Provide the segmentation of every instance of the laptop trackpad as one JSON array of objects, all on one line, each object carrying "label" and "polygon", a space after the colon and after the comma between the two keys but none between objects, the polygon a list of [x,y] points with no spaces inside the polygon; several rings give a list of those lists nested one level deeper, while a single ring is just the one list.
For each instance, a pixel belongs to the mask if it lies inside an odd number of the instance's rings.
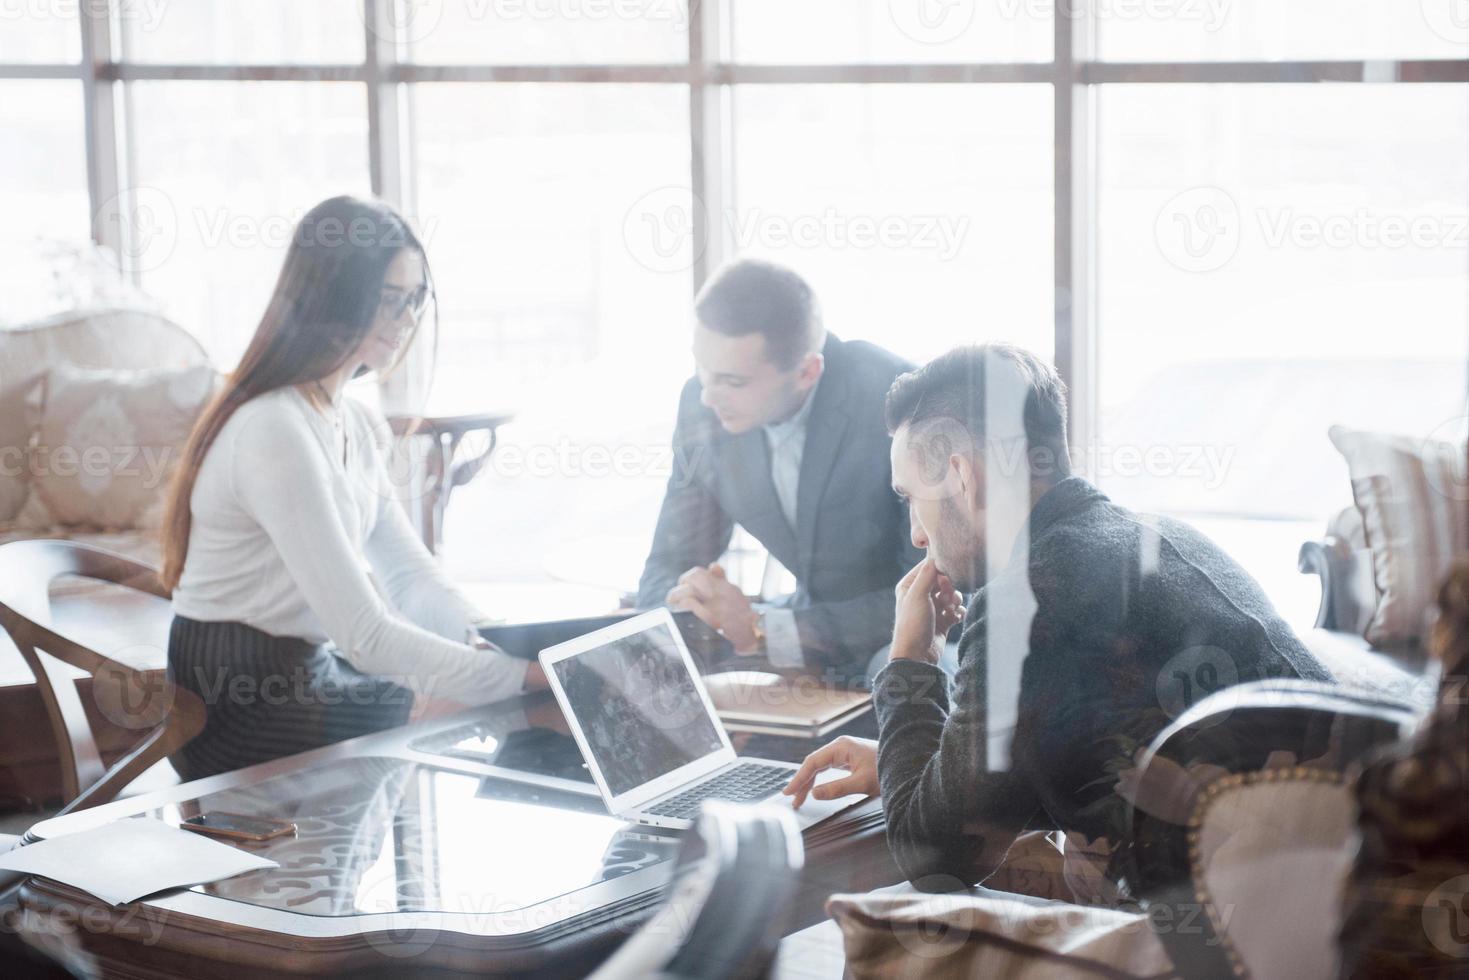
[{"label": "laptop trackpad", "polygon": [[[864,794],[853,794],[830,800],[819,800],[809,795],[800,808],[794,811],[797,819],[798,826],[803,830],[821,821],[868,799]],[[850,774],[846,770],[831,769],[818,774],[815,783],[819,785],[846,777]],[[790,799],[781,795],[774,798],[777,802]]]}]

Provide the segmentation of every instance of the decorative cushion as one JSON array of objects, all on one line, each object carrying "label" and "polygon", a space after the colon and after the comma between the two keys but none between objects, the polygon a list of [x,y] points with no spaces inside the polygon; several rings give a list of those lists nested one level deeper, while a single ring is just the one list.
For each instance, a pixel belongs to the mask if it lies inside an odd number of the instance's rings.
[{"label": "decorative cushion", "polygon": [[1377,593],[1376,607],[1364,635],[1373,646],[1385,648],[1417,646],[1426,635],[1429,611],[1454,554],[1469,545],[1469,501],[1461,476],[1465,462],[1465,446],[1331,427],[1329,436],[1348,464],[1355,503],[1361,515]]},{"label": "decorative cushion", "polygon": [[27,447],[31,437],[31,426],[24,407],[34,384],[12,384],[5,374],[4,365],[0,363],[0,525],[14,517],[26,500],[29,490]]},{"label": "decorative cushion", "polygon": [[[178,368],[209,363],[203,348],[184,329],[153,312],[141,309],[107,309],[68,313],[45,320],[0,328],[0,526],[14,519],[30,493],[26,448],[33,437],[33,419],[26,409],[35,387],[51,369],[64,364],[109,370],[135,370],[167,367]],[[90,299],[107,298],[103,294],[89,295]]]},{"label": "decorative cushion", "polygon": [[891,891],[833,896],[826,906],[843,931],[848,974],[853,977],[889,980],[991,977],[1045,978],[1156,977],[1174,975],[1173,965],[1143,915],[1103,908],[1033,899],[978,887],[971,892],[943,894]]},{"label": "decorative cushion", "polygon": [[1349,791],[1338,772],[1297,766],[1227,776],[1211,784],[1191,822],[1191,869],[1198,897],[1238,974],[1257,977],[1330,978],[1338,976],[1337,931],[1340,925],[1343,887],[1359,843]]},{"label": "decorative cushion", "polygon": [[54,368],[37,390],[32,407],[40,410],[30,451],[31,494],[16,519],[17,527],[35,529],[61,526],[118,529],[160,527],[166,487],[200,411],[215,389],[219,376],[208,366],[129,372],[87,370],[64,365]]}]

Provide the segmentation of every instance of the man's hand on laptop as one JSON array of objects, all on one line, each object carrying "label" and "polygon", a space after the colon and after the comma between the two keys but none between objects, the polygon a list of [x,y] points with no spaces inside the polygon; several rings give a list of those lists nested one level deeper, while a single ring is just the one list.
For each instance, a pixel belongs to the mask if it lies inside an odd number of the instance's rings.
[{"label": "man's hand on laptop", "polygon": [[[878,795],[880,791],[877,772],[877,757],[878,745],[877,741],[843,736],[807,756],[798,771],[782,791],[786,795],[793,796],[793,808],[799,808],[808,797],[819,800],[828,800],[851,794]],[[833,768],[845,770],[850,774],[844,778],[830,780],[819,785],[815,784],[820,773]]]},{"label": "man's hand on laptop", "polygon": [[698,566],[684,573],[665,599],[669,607],[676,610],[689,610],[727,639],[739,655],[757,655],[761,650],[755,627],[758,615],[749,598],[736,586],[728,581],[725,571],[719,564],[706,567]]},{"label": "man's hand on laptop", "polygon": [[892,659],[909,659],[936,665],[943,651],[946,636],[952,627],[964,619],[965,613],[962,598],[948,577],[939,571],[931,557],[926,557],[896,585],[896,607],[894,637],[890,655]]}]

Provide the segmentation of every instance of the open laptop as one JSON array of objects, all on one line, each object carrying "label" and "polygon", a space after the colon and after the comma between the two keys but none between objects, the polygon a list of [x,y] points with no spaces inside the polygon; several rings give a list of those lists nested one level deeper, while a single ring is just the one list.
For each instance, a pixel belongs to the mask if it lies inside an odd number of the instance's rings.
[{"label": "open laptop", "polygon": [[[642,614],[542,651],[539,660],[610,814],[654,828],[686,829],[692,825],[706,799],[756,804],[774,798],[790,803],[780,792],[798,767],[785,762],[737,757],[671,614],[665,609]],[[803,829],[864,799],[859,794],[828,801],[808,800],[795,815]],[[847,775],[839,770],[829,770],[818,782]]]}]

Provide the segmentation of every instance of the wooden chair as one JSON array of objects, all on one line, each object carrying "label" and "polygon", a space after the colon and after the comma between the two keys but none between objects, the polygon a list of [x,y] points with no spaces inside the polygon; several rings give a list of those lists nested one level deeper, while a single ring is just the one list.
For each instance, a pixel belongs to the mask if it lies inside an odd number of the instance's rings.
[{"label": "wooden chair", "polygon": [[[20,652],[34,676],[48,715],[61,762],[66,813],[108,802],[147,769],[181,748],[202,730],[207,713],[199,696],[162,679],[157,672],[146,672],[103,655],[51,628],[51,585],[61,576],[79,576],[129,588],[163,599],[169,598],[152,568],[103,549],[61,540],[27,540],[0,545],[0,624]],[[140,740],[109,768],[105,766],[70,668],[91,674],[94,699],[109,695],[105,712],[107,719],[130,728],[148,729]]]}]

